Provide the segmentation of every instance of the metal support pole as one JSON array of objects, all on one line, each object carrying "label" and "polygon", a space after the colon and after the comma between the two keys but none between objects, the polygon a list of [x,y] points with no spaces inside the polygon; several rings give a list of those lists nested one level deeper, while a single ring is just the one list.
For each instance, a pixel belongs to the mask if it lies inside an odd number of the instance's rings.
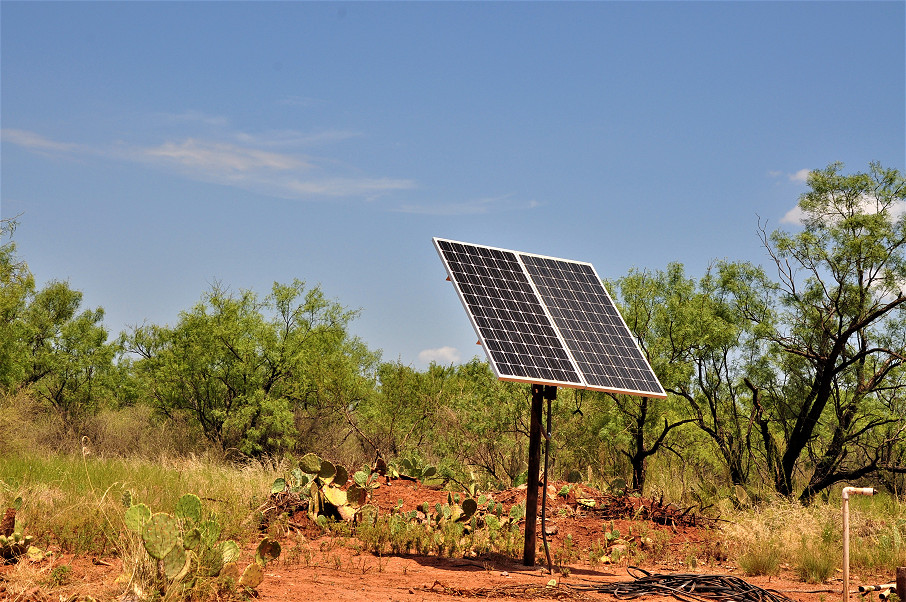
[{"label": "metal support pole", "polygon": [[532,390],[531,415],[530,419],[528,473],[526,498],[525,535],[523,562],[525,566],[534,566],[536,551],[536,529],[538,506],[540,455],[542,432],[541,418],[544,395],[544,386],[539,384],[532,384]]}]

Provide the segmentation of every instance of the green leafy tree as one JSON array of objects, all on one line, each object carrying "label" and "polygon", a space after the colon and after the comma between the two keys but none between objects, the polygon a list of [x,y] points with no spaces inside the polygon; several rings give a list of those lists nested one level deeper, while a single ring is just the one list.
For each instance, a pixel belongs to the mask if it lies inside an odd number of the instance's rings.
[{"label": "green leafy tree", "polygon": [[78,312],[83,295],[62,282],[53,282],[33,295],[23,315],[24,330],[29,353],[29,365],[24,382],[33,385],[33,389],[67,419],[75,418],[77,414],[94,410],[100,401],[106,398],[107,384],[105,377],[111,373],[118,346],[107,342],[108,334],[103,324],[104,311],[100,308]]},{"label": "green leafy tree", "polygon": [[[79,312],[83,293],[71,289],[67,282],[52,281],[39,290],[26,263],[17,257],[15,244],[10,238],[0,248],[0,386],[6,389],[28,387],[61,414],[65,424],[94,410],[100,402],[109,397],[111,389],[109,379],[117,349],[116,345],[107,341],[108,334],[103,324],[104,313],[102,307]],[[5,238],[11,237],[16,223],[6,219],[2,224],[2,233]]]},{"label": "green leafy tree", "polygon": [[313,433],[319,422],[333,415],[345,415],[357,402],[367,387],[369,369],[375,358],[359,340],[349,335],[347,328],[355,313],[326,298],[318,286],[307,291],[303,282],[297,280],[288,285],[275,283],[269,296],[262,301],[251,290],[233,294],[216,284],[191,311],[182,312],[175,327],[141,326],[124,339],[127,349],[138,356],[134,370],[144,378],[158,408],[168,416],[185,411],[196,421],[208,439],[226,449],[233,448],[250,455],[294,449],[302,432]]},{"label": "green leafy tree", "polygon": [[667,401],[615,396],[616,407],[626,422],[631,441],[626,452],[632,465],[634,486],[639,487],[644,483],[644,462],[664,444],[670,431],[687,423],[693,423],[710,438],[733,484],[747,481],[752,458],[752,424],[743,379],[747,370],[758,361],[761,351],[746,313],[758,312],[762,324],[770,324],[770,314],[765,299],[763,273],[747,264],[720,262],[711,268],[699,282],[687,277],[681,264],[672,264],[664,271],[654,273],[635,271],[617,282],[615,288],[621,296],[623,314],[631,330],[639,336],[642,349],[668,393]]},{"label": "green leafy tree", "polygon": [[422,373],[398,361],[380,364],[377,371],[378,387],[374,394],[368,397],[368,401],[359,406],[357,415],[363,431],[363,436],[378,455],[388,459],[403,455],[424,452],[436,430],[438,413],[450,391],[455,371],[453,367],[433,363]]},{"label": "green leafy tree", "polygon": [[873,163],[867,173],[843,174],[841,163],[810,173],[807,192],[798,200],[804,229],[796,234],[778,230],[769,235],[762,230],[763,241],[778,271],[782,325],[769,337],[776,347],[779,379],[753,383],[777,427],[777,445],[773,445],[776,489],[786,495],[794,495],[799,470],[806,483],[799,496],[804,502],[838,481],[858,479],[882,469],[903,470],[884,463],[903,433],[902,403],[906,349],[906,296],[903,292],[906,281],[906,182],[898,171]]},{"label": "green leafy tree", "polygon": [[24,381],[28,363],[26,341],[22,316],[35,289],[35,280],[26,263],[16,256],[16,245],[12,238],[16,225],[15,220],[1,220],[0,225],[0,280],[0,388],[8,390]]}]

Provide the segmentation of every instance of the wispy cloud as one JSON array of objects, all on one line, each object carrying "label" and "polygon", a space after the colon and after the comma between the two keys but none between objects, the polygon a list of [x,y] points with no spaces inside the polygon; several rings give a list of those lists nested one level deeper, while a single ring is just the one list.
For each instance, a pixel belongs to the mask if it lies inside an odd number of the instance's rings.
[{"label": "wispy cloud", "polygon": [[77,144],[54,141],[33,132],[15,129],[3,129],[0,133],[4,142],[8,142],[28,149],[34,151],[39,151],[58,153],[71,153],[86,150],[88,148]]},{"label": "wispy cloud", "polygon": [[415,204],[403,204],[393,209],[398,212],[414,214],[446,216],[482,215],[496,212],[525,209],[530,209],[540,206],[540,202],[533,200],[523,201],[514,199],[509,195],[494,197],[488,197],[451,203],[439,202],[427,202]]},{"label": "wispy cloud", "polygon": [[460,361],[461,357],[460,353],[455,347],[445,346],[434,349],[426,349],[419,352],[418,357],[419,361],[426,364],[433,362],[440,364],[454,364]]},{"label": "wispy cloud", "polygon": [[415,181],[404,179],[378,178],[335,178],[322,180],[294,180],[287,183],[287,188],[302,195],[346,196],[363,195],[373,195],[377,193],[416,188]]},{"label": "wispy cloud", "polygon": [[795,182],[806,183],[811,170],[807,169],[801,169],[796,172],[792,174],[788,174],[789,180]]},{"label": "wispy cloud", "polygon": [[785,179],[791,182],[806,183],[811,170],[807,169],[801,169],[792,173],[779,170],[772,170],[768,172],[768,176],[775,179]]},{"label": "wispy cloud", "polygon": [[311,170],[311,163],[291,155],[264,151],[230,144],[196,140],[190,138],[178,143],[168,142],[156,147],[138,149],[139,155],[153,161],[158,160],[169,162],[187,170],[220,173],[251,172],[261,170],[285,171],[292,170]]},{"label": "wispy cloud", "polygon": [[780,223],[784,224],[799,225],[804,224],[805,217],[805,213],[798,205],[791,209],[780,219]]},{"label": "wispy cloud", "polygon": [[[15,129],[2,130],[2,140],[35,152],[60,156],[77,157],[91,156],[143,164],[156,169],[175,172],[190,179],[238,187],[255,192],[283,198],[308,199],[348,197],[361,197],[371,200],[393,191],[414,189],[417,185],[413,179],[352,175],[345,173],[354,170],[338,161],[292,150],[337,142],[359,136],[355,131],[328,130],[308,134],[291,130],[252,134],[240,132],[223,132],[210,136],[173,137],[157,144],[141,145],[122,143],[94,146],[52,140],[34,132]],[[169,115],[169,119],[202,122],[219,128],[226,121],[194,112],[179,115]]]},{"label": "wispy cloud", "polygon": [[280,131],[271,131],[260,134],[253,134],[240,132],[235,135],[235,139],[240,143],[263,147],[310,146],[340,142],[361,136],[361,133],[348,130],[328,130],[312,133],[306,133],[293,130],[284,130]]}]

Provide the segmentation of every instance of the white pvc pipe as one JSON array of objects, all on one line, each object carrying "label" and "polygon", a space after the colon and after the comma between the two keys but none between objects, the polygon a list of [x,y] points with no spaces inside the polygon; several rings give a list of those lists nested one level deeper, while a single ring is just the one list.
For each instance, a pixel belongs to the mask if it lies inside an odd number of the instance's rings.
[{"label": "white pvc pipe", "polygon": [[842,491],[843,550],[843,602],[849,602],[850,593],[849,588],[849,497],[853,494],[866,495],[871,496],[877,492],[871,487],[857,488],[859,487],[844,487]]}]

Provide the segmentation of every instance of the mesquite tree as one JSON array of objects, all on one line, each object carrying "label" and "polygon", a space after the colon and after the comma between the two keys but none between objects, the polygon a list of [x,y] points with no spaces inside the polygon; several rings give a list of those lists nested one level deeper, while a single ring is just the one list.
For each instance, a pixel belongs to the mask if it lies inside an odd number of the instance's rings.
[{"label": "mesquite tree", "polygon": [[809,174],[809,190],[799,200],[803,230],[794,234],[778,230],[769,235],[762,229],[763,242],[771,255],[779,276],[780,325],[770,337],[777,352],[775,379],[752,385],[775,425],[764,444],[774,452],[775,488],[782,494],[793,495],[798,470],[806,484],[799,497],[804,501],[837,482],[863,477],[880,469],[901,470],[885,464],[893,446],[902,438],[902,399],[906,383],[903,366],[906,355],[906,183],[899,171],[872,164],[868,172],[844,176],[841,164],[835,164]]}]

